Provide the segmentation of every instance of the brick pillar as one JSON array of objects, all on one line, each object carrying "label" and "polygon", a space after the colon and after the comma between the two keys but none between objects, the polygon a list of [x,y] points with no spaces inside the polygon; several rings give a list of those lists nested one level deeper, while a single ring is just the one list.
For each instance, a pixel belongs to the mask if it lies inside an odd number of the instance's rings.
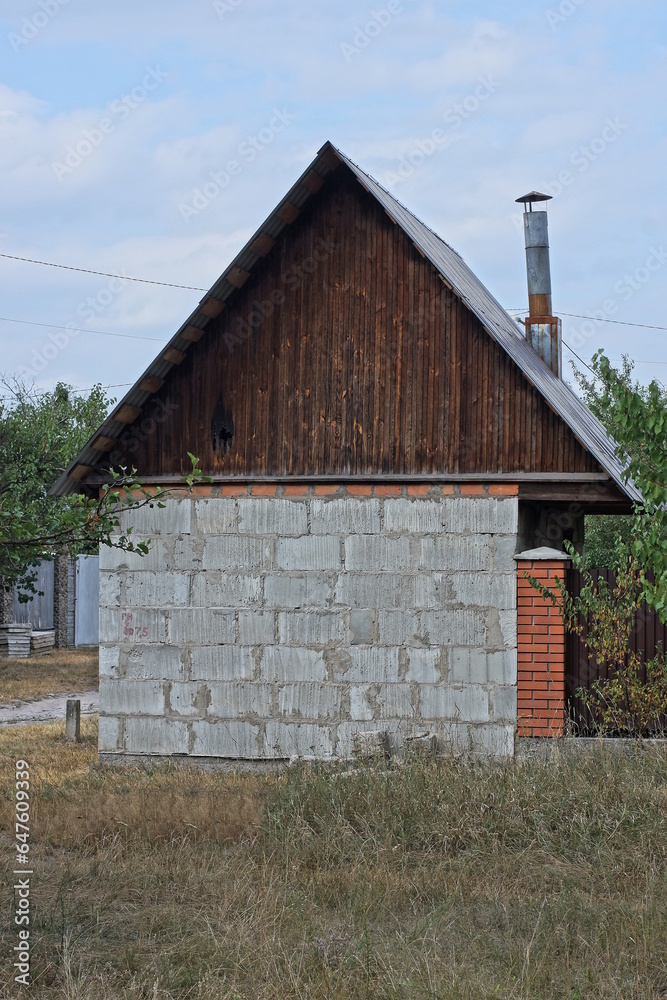
[{"label": "brick pillar", "polygon": [[54,614],[55,646],[59,648],[68,647],[68,555],[56,555],[54,562]]},{"label": "brick pillar", "polygon": [[567,554],[544,546],[516,555],[518,567],[518,625],[517,640],[518,662],[518,735],[526,737],[560,737],[564,735],[565,713],[565,672],[566,638],[560,610],[534,589],[526,578],[526,573],[554,591],[556,577],[562,580],[570,564]]}]

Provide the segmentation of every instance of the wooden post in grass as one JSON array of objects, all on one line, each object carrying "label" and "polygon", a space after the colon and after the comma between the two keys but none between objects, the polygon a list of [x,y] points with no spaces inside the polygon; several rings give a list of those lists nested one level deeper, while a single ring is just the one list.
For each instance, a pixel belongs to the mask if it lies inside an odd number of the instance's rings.
[{"label": "wooden post in grass", "polygon": [[66,709],[66,741],[71,742],[80,742],[80,700],[68,699]]}]

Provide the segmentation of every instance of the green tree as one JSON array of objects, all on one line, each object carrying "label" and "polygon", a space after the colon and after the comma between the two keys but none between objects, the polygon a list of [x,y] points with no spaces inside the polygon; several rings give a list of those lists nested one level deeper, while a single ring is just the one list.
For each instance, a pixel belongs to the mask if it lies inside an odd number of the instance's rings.
[{"label": "green tree", "polygon": [[[133,542],[130,528],[125,534],[121,529],[121,515],[124,509],[155,503],[162,507],[166,492],[146,490],[133,469],[113,471],[109,483],[96,498],[79,494],[64,499],[48,496],[49,489],[104,419],[113,400],[107,397],[99,384],[87,396],[79,397],[60,382],[52,392],[39,391],[14,378],[1,377],[5,395],[0,405],[0,580],[7,591],[18,585],[23,601],[35,593],[36,566],[39,560],[63,553],[73,554],[95,551],[101,543],[144,554],[149,550],[147,542]],[[193,472],[183,480],[186,489],[203,478],[197,467],[197,460],[191,455]]]}]

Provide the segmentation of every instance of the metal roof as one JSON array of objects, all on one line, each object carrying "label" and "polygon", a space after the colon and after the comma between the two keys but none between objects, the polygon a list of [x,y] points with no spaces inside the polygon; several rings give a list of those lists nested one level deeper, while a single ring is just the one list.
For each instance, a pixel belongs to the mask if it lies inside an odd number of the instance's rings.
[{"label": "metal roof", "polygon": [[641,495],[633,485],[623,481],[623,467],[616,456],[613,443],[600,423],[576,394],[554,374],[528,343],[515,322],[479,280],[456,252],[375,180],[328,141],[285,197],[222,274],[194,311],[76,457],[50,491],[52,495],[68,495],[82,489],[83,481],[104,459],[107,452],[138,416],[142,406],[161,386],[172,367],[182,361],[187,350],[202,336],[208,322],[223,310],[226,302],[249,277],[254,267],[271,249],[277,239],[298,215],[306,203],[317,194],[329,173],[343,163],[438,271],[444,281],[477,317],[487,332],[510,356],[528,380],[569,427],[580,442],[595,458],[625,495],[640,503]]}]

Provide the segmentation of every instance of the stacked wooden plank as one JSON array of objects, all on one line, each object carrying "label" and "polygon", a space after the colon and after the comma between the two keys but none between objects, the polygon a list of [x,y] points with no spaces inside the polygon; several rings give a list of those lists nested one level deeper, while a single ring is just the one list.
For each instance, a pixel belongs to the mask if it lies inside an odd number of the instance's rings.
[{"label": "stacked wooden plank", "polygon": [[8,656],[14,658],[29,658],[31,642],[32,625],[28,624],[11,624],[7,626],[8,644]]},{"label": "stacked wooden plank", "polygon": [[48,655],[55,646],[55,630],[33,630],[31,635],[30,644],[30,655]]},{"label": "stacked wooden plank", "polygon": [[8,656],[8,627],[10,626],[6,625],[0,625],[0,656]]}]

